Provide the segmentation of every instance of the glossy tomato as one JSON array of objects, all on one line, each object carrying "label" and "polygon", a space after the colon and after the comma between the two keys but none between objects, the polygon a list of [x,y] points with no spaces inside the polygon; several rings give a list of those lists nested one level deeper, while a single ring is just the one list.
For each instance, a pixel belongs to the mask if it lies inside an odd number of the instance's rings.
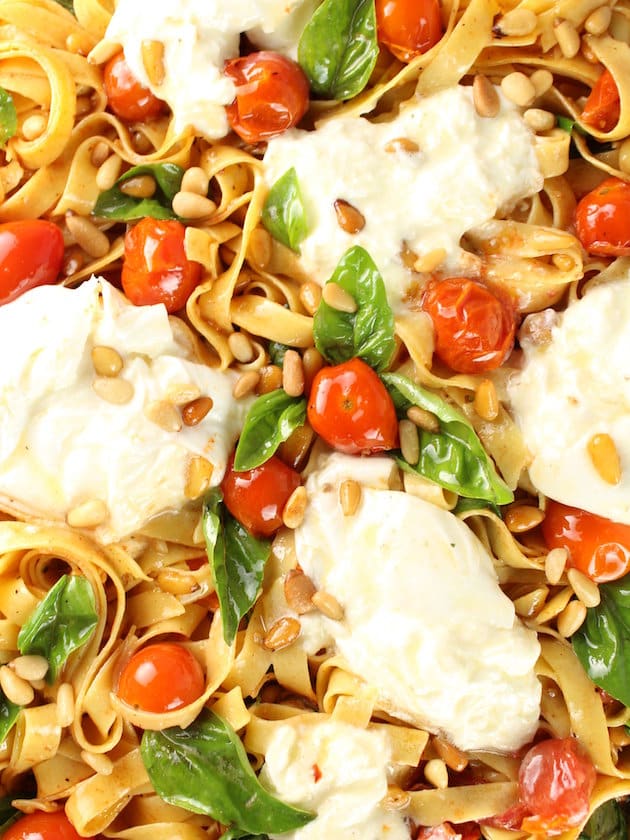
[{"label": "glossy tomato", "polygon": [[519,797],[531,815],[523,820],[522,830],[538,834],[553,835],[580,824],[588,815],[590,798],[596,779],[596,771],[591,761],[582,751],[576,739],[568,737],[563,739],[553,738],[538,743],[526,753],[519,770]]},{"label": "glossy tomato", "polygon": [[231,514],[237,519],[255,536],[271,536],[282,524],[282,512],[291,494],[301,483],[299,474],[280,460],[277,456],[273,456],[262,465],[251,470],[239,472],[233,470],[233,455],[229,462],[221,487],[226,505]]},{"label": "glossy tomato", "polygon": [[309,104],[309,84],[306,76],[297,63],[277,53],[262,51],[226,61],[224,72],[236,85],[236,98],[226,109],[231,128],[247,143],[256,143],[279,134],[297,124],[305,114]]},{"label": "glossy tomato", "polygon": [[137,305],[164,304],[170,314],[184,307],[189,296],[201,279],[201,264],[187,259],[184,246],[185,228],[179,221],[162,220],[146,217],[129,229],[125,237],[124,259],[121,280],[124,291],[131,302]]},{"label": "glossy tomato", "polygon": [[565,548],[569,553],[568,565],[578,569],[598,583],[615,580],[625,575],[630,569],[630,526],[612,521],[589,512],[548,500],[545,518],[541,526],[544,539],[548,548]]},{"label": "glossy tomato", "polygon": [[517,320],[515,307],[507,296],[501,297],[478,281],[466,278],[446,278],[430,282],[424,292],[422,299],[422,307],[432,318],[435,334],[435,354],[453,370],[464,373],[477,373],[492,370],[501,365],[513,349]]},{"label": "glossy tomato", "polygon": [[401,61],[408,62],[417,55],[426,52],[440,40],[444,31],[441,15],[439,0],[376,0],[376,12],[379,41],[384,45]]},{"label": "glossy tomato", "polygon": [[619,120],[620,112],[620,95],[615,81],[609,70],[605,69],[592,89],[584,107],[581,118],[584,123],[602,132],[610,132],[616,125]]},{"label": "glossy tomato", "polygon": [[75,830],[63,811],[58,811],[50,813],[36,811],[19,819],[8,828],[2,835],[3,840],[82,840],[81,836]]},{"label": "glossy tomato", "polygon": [[57,279],[60,272],[64,254],[64,245],[63,236],[60,229],[52,223],[44,220],[21,220],[0,224],[0,305],[10,302],[28,290],[37,286],[54,283]]},{"label": "glossy tomato", "polygon": [[606,179],[597,187],[582,198],[577,205],[575,219],[576,233],[583,246],[589,253],[606,256],[630,256],[630,184],[615,177],[611,177]]},{"label": "glossy tomato", "polygon": [[398,441],[398,423],[393,402],[380,378],[367,364],[357,358],[335,366],[322,368],[314,377],[307,408],[309,423],[318,435],[334,448],[349,454],[366,454],[396,448]]},{"label": "glossy tomato", "polygon": [[122,52],[110,59],[105,66],[104,73],[104,87],[109,106],[114,113],[124,121],[140,121],[152,119],[162,114],[166,108],[166,104],[158,98],[134,76]]},{"label": "glossy tomato", "polygon": [[118,682],[117,693],[120,699],[137,709],[149,712],[162,713],[180,708],[197,700],[204,691],[205,681],[202,669],[195,657],[188,649],[175,642],[158,642],[149,644],[137,650],[124,665]]}]

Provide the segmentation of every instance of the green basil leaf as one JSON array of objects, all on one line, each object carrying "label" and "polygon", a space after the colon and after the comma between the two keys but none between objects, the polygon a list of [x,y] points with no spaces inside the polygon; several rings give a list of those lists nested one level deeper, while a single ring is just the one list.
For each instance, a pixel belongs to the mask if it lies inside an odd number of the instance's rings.
[{"label": "green basil leaf", "polygon": [[609,800],[596,809],[587,822],[579,836],[579,840],[628,840],[628,826],[626,817],[619,803],[615,800]]},{"label": "green basil leaf", "polygon": [[223,504],[221,491],[215,487],[204,500],[202,522],[208,556],[214,578],[215,586],[220,606],[224,638],[227,644],[233,643],[240,621],[249,611],[260,593],[265,566],[271,551],[271,541],[259,539],[250,534],[244,526],[228,513]]},{"label": "green basil leaf", "polygon": [[489,509],[499,517],[502,518],[500,508],[491,502],[481,499],[460,497],[455,507],[452,512],[456,514],[474,510]]},{"label": "green basil leaf", "polygon": [[286,351],[291,348],[287,345],[274,341],[270,341],[267,348],[269,354],[271,363],[280,367],[283,367],[284,358]]},{"label": "green basil leaf", "polygon": [[356,96],[366,85],[375,66],[379,51],[377,36],[374,0],[324,0],[304,29],[298,47],[298,61],[309,80],[311,89],[315,94],[330,99],[344,100]]},{"label": "green basil leaf", "polygon": [[[179,190],[184,172],[180,166],[172,163],[161,163],[159,164],[145,164],[131,168],[120,177],[112,188],[101,193],[97,200],[93,211],[94,215],[119,221],[134,221],[148,216],[161,220],[175,220],[179,217],[172,211],[172,199]],[[156,180],[156,191],[153,197],[142,199],[127,195],[120,190],[120,185],[131,178],[139,175],[150,175]]]},{"label": "green basil leaf", "polygon": [[345,313],[331,307],[322,299],[315,314],[313,326],[315,345],[325,358],[333,364],[341,363],[357,356],[377,371],[385,370],[391,361],[396,347],[394,335],[394,315],[388,303],[384,284],[381,274],[367,251],[359,246],[354,246],[344,254],[329,281],[337,283],[355,299],[357,306],[356,313]]},{"label": "green basil leaf", "polygon": [[[204,709],[195,721],[186,729],[175,727],[160,731],[144,731],[141,743],[141,754],[149,777],[157,794],[167,802],[193,812],[207,815],[227,826],[252,835],[284,833],[302,827],[313,819],[313,815],[288,805],[273,796],[261,785],[252,769],[241,741],[230,725],[211,711]],[[244,834],[232,834],[237,838]]]},{"label": "green basil leaf", "polygon": [[0,743],[4,742],[17,720],[21,707],[13,703],[9,700],[0,688]]},{"label": "green basil leaf", "polygon": [[16,108],[11,94],[4,89],[0,87],[0,148],[4,148],[6,142],[16,134],[18,121]]},{"label": "green basil leaf", "polygon": [[598,686],[625,705],[630,705],[630,659],[627,653],[630,647],[630,574],[616,581],[601,584],[599,588],[601,599],[600,605],[588,609],[585,621],[571,639],[574,650],[590,679]]},{"label": "green basil leaf", "polygon": [[15,794],[11,795],[0,797],[0,838],[8,828],[19,818],[24,814],[12,806],[13,799],[17,798]]},{"label": "green basil leaf", "polygon": [[417,465],[410,465],[401,459],[401,466],[409,471],[418,473],[444,487],[465,497],[484,500],[496,505],[507,504],[513,500],[513,494],[498,474],[493,462],[484,449],[473,427],[461,413],[437,395],[399,374],[387,373],[382,378],[394,402],[399,416],[404,417],[409,406],[416,405],[436,415],[440,424],[440,431],[436,433],[420,430],[420,457]]},{"label": "green basil leaf", "polygon": [[277,389],[256,399],[248,411],[235,453],[234,468],[237,471],[251,470],[267,461],[276,451],[281,443],[289,438],[294,430],[306,422],[306,398],[290,397],[283,389]]},{"label": "green basil leaf", "polygon": [[87,642],[95,629],[98,618],[96,610],[94,592],[86,578],[78,575],[64,575],[52,588],[23,626],[18,636],[18,647],[21,654],[37,654],[45,657],[49,663],[49,668],[46,678],[50,684],[54,683],[69,655]]},{"label": "green basil leaf", "polygon": [[57,3],[73,14],[74,14],[74,9],[73,0],[56,0]]},{"label": "green basil leaf", "polygon": [[267,196],[262,212],[261,220],[263,225],[274,238],[297,253],[301,252],[299,246],[308,234],[306,212],[295,168],[291,166],[272,186]]},{"label": "green basil leaf", "polygon": [[246,831],[242,831],[238,829],[230,829],[221,836],[221,840],[269,840],[268,835],[264,834],[265,835],[258,834],[254,835]]}]

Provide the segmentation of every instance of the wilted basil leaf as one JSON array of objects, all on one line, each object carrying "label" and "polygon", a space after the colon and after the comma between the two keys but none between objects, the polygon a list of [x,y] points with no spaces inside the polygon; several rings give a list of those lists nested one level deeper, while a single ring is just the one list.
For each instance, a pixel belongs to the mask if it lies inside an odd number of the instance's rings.
[{"label": "wilted basil leaf", "polygon": [[13,727],[19,714],[21,707],[13,703],[5,696],[4,692],[0,689],[0,743],[4,742],[8,734]]},{"label": "wilted basil leaf", "polygon": [[290,347],[287,345],[274,341],[270,341],[267,348],[271,363],[280,367],[282,367],[284,360],[284,356]]},{"label": "wilted basil leaf", "polygon": [[626,817],[617,800],[609,800],[596,809],[587,822],[579,836],[579,840],[628,840],[628,827]]},{"label": "wilted basil leaf", "polygon": [[8,140],[16,134],[17,130],[17,113],[12,96],[4,89],[0,87],[0,148],[4,148]]},{"label": "wilted basil leaf", "polygon": [[261,465],[271,457],[283,441],[287,440],[294,430],[305,423],[306,415],[306,398],[291,397],[282,389],[277,389],[256,399],[248,411],[236,450],[233,468],[237,471],[250,470]]},{"label": "wilted basil leaf", "polygon": [[[178,165],[171,163],[160,163],[158,164],[145,164],[131,168],[120,177],[112,188],[101,193],[97,200],[93,211],[94,215],[126,222],[140,219],[148,216],[162,220],[174,220],[179,219],[172,209],[172,200],[180,188],[184,170]],[[127,195],[120,190],[120,185],[131,178],[143,175],[151,175],[156,183],[156,193],[150,198],[138,198]]]},{"label": "wilted basil leaf", "polygon": [[305,209],[295,168],[291,167],[272,186],[267,196],[262,212],[261,220],[263,225],[274,238],[299,254],[299,246],[308,234],[308,229]]}]

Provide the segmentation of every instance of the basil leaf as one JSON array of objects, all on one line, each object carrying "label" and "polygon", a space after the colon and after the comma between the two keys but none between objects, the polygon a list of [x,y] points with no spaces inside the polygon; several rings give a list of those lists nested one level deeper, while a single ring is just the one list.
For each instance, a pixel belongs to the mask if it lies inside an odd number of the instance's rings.
[{"label": "basil leaf", "polygon": [[376,28],[375,0],[324,0],[304,29],[298,47],[298,62],[309,79],[311,90],[316,94],[325,98],[342,100],[352,98],[363,90],[375,66],[379,51]]},{"label": "basil leaf", "polygon": [[596,809],[587,822],[579,836],[579,840],[628,840],[628,826],[626,817],[617,800],[609,800]]},{"label": "basil leaf", "polygon": [[387,368],[395,352],[394,317],[387,300],[385,287],[381,274],[367,251],[359,246],[354,246],[344,254],[329,281],[337,283],[355,299],[358,308],[355,313],[342,312],[331,307],[322,299],[315,314],[313,328],[316,348],[334,365],[358,356],[378,372]]},{"label": "basil leaf", "polygon": [[237,472],[253,469],[267,461],[276,451],[281,443],[289,438],[294,430],[306,422],[306,398],[288,396],[284,390],[278,389],[256,399],[248,411],[235,453],[234,468]]},{"label": "basil leaf", "polygon": [[0,148],[4,148],[7,141],[15,135],[17,131],[17,113],[13,99],[10,93],[0,87]]},{"label": "basil leaf", "polygon": [[501,511],[496,505],[488,501],[474,498],[466,498],[460,497],[452,513],[457,514],[473,510],[485,509],[489,509],[496,515],[501,518]]},{"label": "basil leaf", "polygon": [[590,679],[598,686],[625,705],[630,705],[630,660],[627,654],[630,644],[630,574],[616,581],[601,584],[599,588],[601,599],[600,605],[588,609],[585,621],[571,639],[574,650]]},{"label": "basil leaf", "polygon": [[262,835],[258,834],[254,835],[248,832],[237,829],[230,829],[221,836],[221,840],[270,840],[267,834]]},{"label": "basil leaf", "polygon": [[52,588],[23,626],[18,635],[18,647],[21,654],[37,654],[45,657],[50,664],[46,677],[48,683],[53,684],[69,655],[88,641],[98,621],[93,590],[86,578],[78,575],[64,575]]},{"label": "basil leaf", "polygon": [[24,815],[22,812],[13,807],[11,803],[17,797],[14,793],[13,795],[5,796],[0,797],[0,838],[8,828],[19,818]]},{"label": "basil leaf", "polygon": [[233,643],[241,618],[247,614],[260,593],[265,566],[271,552],[271,544],[269,540],[258,539],[249,533],[244,526],[228,513],[222,502],[223,497],[219,488],[214,488],[206,497],[203,507],[202,521],[207,553],[214,577],[215,586],[220,606],[224,638],[227,644]]},{"label": "basil leaf", "polygon": [[74,9],[73,0],[56,0],[57,3],[69,11],[73,14],[74,14]]},{"label": "basil leaf", "polygon": [[291,348],[287,345],[272,340],[268,345],[268,351],[271,363],[280,367],[282,367],[286,351]]},{"label": "basil leaf", "polygon": [[294,251],[300,253],[299,245],[306,238],[308,231],[306,212],[295,168],[292,167],[274,183],[269,192],[262,210],[261,220],[263,225],[274,238]]},{"label": "basil leaf", "polygon": [[498,474],[493,462],[485,451],[473,427],[463,415],[437,395],[399,374],[388,373],[381,376],[391,395],[399,415],[404,417],[409,406],[416,405],[436,415],[440,424],[440,431],[436,433],[420,430],[420,457],[417,465],[410,465],[401,458],[399,462],[403,469],[420,474],[442,486],[465,497],[484,500],[496,505],[507,504],[513,500],[513,494]]},{"label": "basil leaf", "polygon": [[[112,188],[101,193],[97,200],[93,211],[93,215],[123,221],[134,221],[148,216],[162,220],[175,220],[179,217],[172,211],[172,199],[179,190],[184,172],[180,166],[172,163],[160,163],[158,164],[145,164],[131,168],[120,177]],[[152,198],[138,198],[127,195],[120,190],[120,185],[131,178],[139,175],[150,175],[156,180],[156,192]]]},{"label": "basil leaf", "polygon": [[0,743],[4,742],[15,723],[22,707],[13,703],[9,700],[0,688]]},{"label": "basil leaf", "polygon": [[302,827],[313,819],[313,815],[283,803],[263,788],[252,769],[241,741],[230,725],[211,711],[204,709],[195,721],[186,729],[175,727],[160,731],[144,731],[141,743],[141,756],[156,793],[167,802],[195,813],[206,814],[225,825],[252,835],[284,833]]}]

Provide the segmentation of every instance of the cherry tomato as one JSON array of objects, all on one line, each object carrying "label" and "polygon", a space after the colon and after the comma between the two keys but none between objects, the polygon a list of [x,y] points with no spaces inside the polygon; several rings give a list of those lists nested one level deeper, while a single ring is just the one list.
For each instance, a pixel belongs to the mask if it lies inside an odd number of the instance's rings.
[{"label": "cherry tomato", "polygon": [[515,308],[509,299],[500,297],[480,282],[465,278],[446,278],[430,282],[423,294],[422,307],[431,317],[435,332],[435,354],[453,370],[464,373],[477,373],[491,370],[500,366],[510,353],[513,347],[517,321]]},{"label": "cherry tomato", "polygon": [[584,107],[581,118],[584,123],[604,133],[610,132],[618,124],[620,113],[620,101],[619,92],[615,81],[609,70],[605,69],[592,89]]},{"label": "cherry tomato", "polygon": [[582,198],[577,205],[575,219],[576,233],[583,246],[589,253],[606,256],[630,256],[630,184],[615,177],[611,177],[606,179],[597,187]]},{"label": "cherry tomato", "polygon": [[416,835],[415,840],[452,840],[452,838],[461,838],[461,840],[480,840],[481,836],[481,832],[477,823],[473,822],[462,823],[454,825],[448,822],[432,827],[421,827]]},{"label": "cherry tomato", "polygon": [[602,583],[623,577],[630,569],[630,526],[612,521],[601,516],[549,500],[541,529],[548,548],[565,548],[569,553],[568,565],[578,569],[598,583]]},{"label": "cherry tomato", "polygon": [[54,283],[59,275],[64,255],[64,247],[63,236],[60,229],[52,223],[44,220],[20,220],[0,224],[0,305],[10,302],[30,289],[41,285]]},{"label": "cherry tomato", "polygon": [[309,106],[309,84],[306,76],[298,64],[278,53],[262,51],[226,61],[224,72],[236,85],[236,98],[226,109],[229,122],[233,130],[246,142],[255,143],[277,135],[294,126],[301,120]]},{"label": "cherry tomato", "polygon": [[526,753],[519,770],[519,793],[520,799],[532,816],[523,819],[522,830],[534,833],[551,835],[580,824],[588,814],[590,797],[596,778],[596,771],[590,759],[582,752],[576,739],[568,737],[563,739],[553,738],[538,743]]},{"label": "cherry tomato", "polygon": [[63,811],[58,811],[50,813],[36,811],[19,819],[8,828],[2,835],[3,840],[82,840],[81,836],[75,830]]},{"label": "cherry tomato", "polygon": [[505,811],[501,813],[488,818],[481,819],[481,824],[486,826],[511,830],[519,830],[522,822],[528,815],[528,809],[520,802],[518,802]]},{"label": "cherry tomato", "polygon": [[277,456],[273,456],[263,464],[251,470],[236,472],[233,468],[233,456],[229,460],[226,472],[221,485],[226,506],[232,515],[237,519],[254,535],[264,537],[272,535],[282,524],[282,513],[288,499],[301,482],[299,474],[280,460]]},{"label": "cherry tomato", "polygon": [[157,97],[134,76],[122,52],[110,59],[105,66],[104,73],[104,87],[110,109],[121,119],[127,121],[140,121],[152,119],[162,114],[166,107],[165,103]]},{"label": "cherry tomato", "polygon": [[439,0],[376,0],[376,12],[379,41],[403,62],[408,62],[416,56],[426,52],[440,40],[444,31],[441,17]]},{"label": "cherry tomato", "polygon": [[201,264],[187,259],[184,247],[185,227],[178,221],[162,220],[146,217],[129,229],[125,237],[124,261],[121,277],[124,292],[133,304],[142,305],[163,303],[170,314],[184,307],[189,296],[201,279]]},{"label": "cherry tomato", "polygon": [[162,713],[183,707],[198,699],[204,691],[205,679],[201,666],[190,651],[177,642],[156,642],[140,648],[132,655],[123,668],[118,682],[117,693],[121,700],[138,709],[149,712]]},{"label": "cherry tomato", "polygon": [[307,408],[308,420],[315,432],[334,448],[349,454],[366,454],[396,448],[398,440],[398,423],[394,406],[385,386],[374,371],[362,360],[355,358],[335,366],[322,368],[314,377]]}]

